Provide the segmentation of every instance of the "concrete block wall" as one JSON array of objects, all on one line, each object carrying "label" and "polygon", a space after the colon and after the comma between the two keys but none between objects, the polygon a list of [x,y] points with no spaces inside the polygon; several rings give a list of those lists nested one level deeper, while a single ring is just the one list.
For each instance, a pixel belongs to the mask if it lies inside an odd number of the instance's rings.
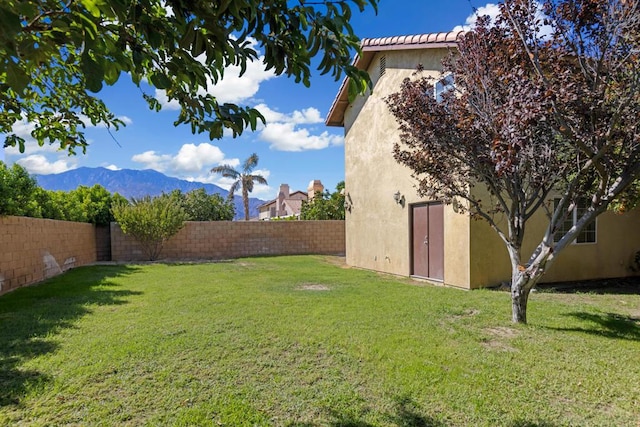
[{"label": "concrete block wall", "polygon": [[38,282],[61,273],[71,268],[96,262],[96,237],[95,228],[92,224],[22,217],[0,216],[0,295],[15,289]]},{"label": "concrete block wall", "polygon": [[[187,222],[184,227],[164,245],[160,258],[169,260],[228,259],[251,256],[313,254],[342,255],[345,251],[345,234],[344,221],[217,221],[215,222]],[[111,255],[113,261],[139,261],[147,259],[137,242],[131,237],[123,234],[117,223],[111,223]]]}]

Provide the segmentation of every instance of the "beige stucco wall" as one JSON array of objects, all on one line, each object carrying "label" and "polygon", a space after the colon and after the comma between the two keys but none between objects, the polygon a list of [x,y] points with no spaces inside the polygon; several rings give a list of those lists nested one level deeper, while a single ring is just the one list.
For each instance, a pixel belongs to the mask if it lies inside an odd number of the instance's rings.
[{"label": "beige stucco wall", "polygon": [[[410,205],[429,201],[417,196],[410,170],[394,161],[392,152],[394,143],[398,141],[397,123],[387,108],[384,97],[399,90],[402,80],[412,74],[420,62],[426,70],[439,70],[441,57],[447,52],[443,49],[386,52],[386,73],[379,78],[379,54],[372,60],[369,72],[374,83],[373,92],[368,96],[359,98],[345,111],[345,190],[352,209],[346,212],[345,226],[346,232],[346,260],[349,265],[400,275],[411,275]],[[469,218],[457,214],[449,207],[445,207],[444,216],[445,238],[445,283],[465,287],[469,280]],[[405,196],[406,202],[404,207],[396,203],[393,196],[398,190]],[[431,71],[431,75],[438,76],[440,71]]]},{"label": "beige stucco wall", "polygon": [[[388,110],[384,97],[399,90],[402,80],[412,74],[420,62],[433,77],[439,76],[440,62],[447,49],[386,51],[386,73],[379,77],[379,53],[374,57],[368,70],[374,83],[374,90],[367,96],[356,99],[345,111],[345,189],[350,210],[346,211],[346,262],[352,266],[401,275],[411,275],[411,242],[410,209],[412,204],[429,202],[417,196],[410,170],[394,161],[392,152],[394,143],[398,141],[398,124]],[[505,245],[487,223],[455,212],[447,205],[444,212],[445,253],[444,284],[471,289],[499,284],[510,279],[511,267]],[[640,212],[636,211],[622,216],[606,212],[597,221],[598,244],[573,244],[562,252],[544,277],[546,282],[628,276],[635,273],[630,268],[635,253],[640,250]],[[541,211],[529,224],[523,254],[530,255],[545,230],[546,218]],[[398,190],[405,196],[406,203],[404,207],[395,203],[393,196]]]},{"label": "beige stucco wall", "polygon": [[[632,276],[640,273],[632,269],[634,256],[640,249],[640,209],[623,214],[617,214],[613,212],[606,212],[597,217],[596,230],[597,235],[596,243],[572,244],[559,253],[542,279],[542,282],[556,282]],[[471,275],[470,288],[476,288],[494,285],[510,280],[511,268],[508,253],[503,242],[485,221],[472,221],[471,226]],[[543,212],[539,211],[527,224],[526,234],[522,254],[524,263],[539,243],[546,229],[549,220]]]},{"label": "beige stucco wall", "polygon": [[633,276],[640,274],[640,272],[632,270],[634,256],[640,249],[640,210],[635,210],[625,214],[617,214],[613,212],[605,212],[597,218],[596,230],[597,230],[596,244],[572,244],[560,253],[543,280],[548,282]]}]

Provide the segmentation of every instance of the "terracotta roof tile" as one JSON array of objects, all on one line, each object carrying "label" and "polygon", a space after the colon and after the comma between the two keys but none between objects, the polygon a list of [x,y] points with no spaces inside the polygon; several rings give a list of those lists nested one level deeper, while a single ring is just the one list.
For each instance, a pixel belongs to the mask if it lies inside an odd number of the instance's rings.
[{"label": "terracotta roof tile", "polygon": [[[377,38],[366,38],[361,40],[361,47],[363,51],[379,48],[377,49],[395,47],[399,49],[403,49],[412,48],[416,45],[426,45],[436,43],[450,43],[455,44],[458,38],[463,32],[459,31],[454,31],[450,32],[446,32],[426,34],[396,36]],[[425,48],[432,47],[430,46],[420,46]]]}]

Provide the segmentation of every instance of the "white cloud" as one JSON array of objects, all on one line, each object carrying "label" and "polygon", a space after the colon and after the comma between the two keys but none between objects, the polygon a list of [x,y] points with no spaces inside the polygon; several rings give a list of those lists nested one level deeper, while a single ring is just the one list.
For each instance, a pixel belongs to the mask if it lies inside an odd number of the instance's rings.
[{"label": "white cloud", "polygon": [[[133,156],[132,161],[143,164],[145,168],[152,169],[185,179],[195,179],[193,174],[199,172],[208,174],[209,170],[213,167],[220,164],[227,164],[233,167],[240,165],[240,160],[236,158],[227,159],[219,147],[206,143],[200,144],[183,144],[176,155],[167,154],[160,154],[154,151],[147,151]],[[201,182],[209,182],[209,180],[203,180],[199,178],[197,180]]]},{"label": "white cloud", "polygon": [[468,31],[473,28],[476,24],[477,20],[479,16],[489,16],[492,23],[493,23],[500,12],[497,4],[489,3],[484,6],[477,8],[477,11],[467,17],[464,25],[459,25],[453,28],[453,31]]},{"label": "white cloud", "polygon": [[207,143],[203,143],[199,145],[191,144],[186,144],[181,147],[177,155],[172,159],[172,163],[175,170],[187,172],[195,172],[200,171],[207,165],[217,164],[225,159],[224,153],[216,146]]},{"label": "white cloud", "polygon": [[126,125],[131,125],[133,122],[133,120],[127,116],[118,116],[118,119],[122,120]]},{"label": "white cloud", "polygon": [[113,164],[105,166],[104,166],[106,169],[114,171],[118,171],[122,169],[121,168]]},{"label": "white cloud", "polygon": [[318,124],[324,122],[324,118],[321,116],[320,111],[315,108],[311,107],[301,110],[302,111],[296,110],[290,114],[281,113],[272,109],[265,104],[259,104],[254,107],[264,115],[267,124],[275,122],[299,124]]},{"label": "white cloud", "polygon": [[135,162],[143,164],[147,169],[152,169],[156,170],[160,172],[165,172],[169,163],[171,160],[171,156],[167,155],[162,155],[156,154],[156,152],[152,150],[143,153],[134,155],[131,160]]},{"label": "white cloud", "polygon": [[24,167],[30,174],[56,174],[77,168],[75,163],[66,159],[61,159],[51,163],[44,155],[31,155],[17,160],[17,163]]},{"label": "white cloud", "polygon": [[225,69],[224,77],[215,84],[209,81],[209,88],[207,92],[217,98],[218,102],[223,103],[227,102],[232,103],[238,103],[249,99],[255,95],[259,90],[261,83],[275,77],[272,71],[266,71],[263,61],[264,57],[260,56],[257,61],[248,62],[246,70],[244,74],[240,76],[241,66],[231,66]]},{"label": "white cloud", "polygon": [[173,17],[174,16],[174,12],[172,7],[171,6],[166,4],[166,1],[161,1],[160,4],[162,8],[163,8],[165,12],[165,16],[169,17]]},{"label": "white cloud", "polygon": [[[491,24],[494,24],[500,12],[499,6],[493,3],[489,3],[484,6],[479,7],[475,12],[467,17],[464,25],[455,26],[452,31],[470,31],[476,24],[479,16],[489,16]],[[542,26],[539,32],[539,36],[544,39],[552,34],[553,28],[548,25],[542,25]],[[543,11],[543,6],[541,2],[537,1],[536,3],[537,7],[536,17],[541,20],[544,16]]]},{"label": "white cloud", "polygon": [[[241,75],[241,67],[236,65],[232,65],[225,68],[223,76],[215,84],[212,80],[208,79],[207,84],[207,88],[199,88],[198,94],[203,95],[207,93],[216,97],[219,103],[241,103],[251,98],[259,91],[261,83],[277,76],[271,70],[265,71],[264,56],[259,56],[256,60],[247,62],[245,72]],[[175,100],[169,100],[164,90],[156,89],[155,96],[165,110],[179,110],[179,103]],[[257,49],[257,41],[251,40],[251,48]],[[204,61],[204,56],[198,59]]]},{"label": "white cloud", "polygon": [[272,109],[265,104],[259,104],[255,108],[262,113],[266,120],[267,125],[260,127],[259,139],[269,143],[271,148],[280,151],[294,151],[317,150],[326,148],[330,146],[342,145],[344,141],[343,136],[333,135],[326,131],[318,135],[313,135],[310,129],[303,126],[307,125],[311,125],[323,123],[324,119],[316,108],[311,107],[301,110],[296,110],[292,113],[286,114]]},{"label": "white cloud", "polygon": [[318,135],[312,135],[307,128],[296,128],[295,123],[271,123],[266,126],[260,134],[260,139],[269,143],[271,148],[281,151],[294,151],[317,150],[333,146],[341,145],[345,142],[343,136],[333,135],[326,131]]}]

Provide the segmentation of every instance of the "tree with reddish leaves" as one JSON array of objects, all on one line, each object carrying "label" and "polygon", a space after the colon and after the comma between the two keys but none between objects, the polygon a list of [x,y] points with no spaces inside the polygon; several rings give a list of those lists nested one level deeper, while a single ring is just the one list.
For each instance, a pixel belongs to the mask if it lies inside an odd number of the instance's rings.
[{"label": "tree with reddish leaves", "polygon": [[[411,169],[420,195],[460,206],[474,217],[486,220],[506,245],[512,265],[512,321],[526,324],[528,296],[560,252],[601,214],[615,203],[624,206],[640,175],[640,4],[637,0],[555,0],[541,4],[532,0],[505,0],[500,5],[500,14],[493,23],[486,17],[479,17],[477,26],[460,36],[457,48],[443,60],[443,75],[454,75],[454,89],[434,97],[434,80],[419,75],[404,81],[400,91],[387,98],[388,106],[400,125],[401,142],[394,146],[394,158]],[[532,253],[523,253],[522,246],[528,221],[541,209],[549,219],[546,231]],[[576,218],[572,227],[562,227],[566,219]]]}]

